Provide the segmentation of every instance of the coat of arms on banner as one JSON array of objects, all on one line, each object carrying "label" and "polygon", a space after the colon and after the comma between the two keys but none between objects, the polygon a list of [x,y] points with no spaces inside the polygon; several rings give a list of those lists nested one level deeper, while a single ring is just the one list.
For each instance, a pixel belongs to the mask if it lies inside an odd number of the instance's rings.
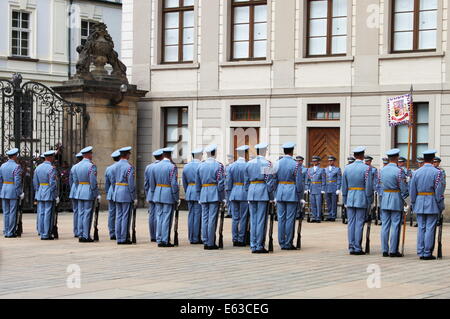
[{"label": "coat of arms on banner", "polygon": [[388,106],[389,126],[396,126],[400,125],[409,124],[411,120],[411,112],[412,98],[411,94],[404,95],[388,99]]}]

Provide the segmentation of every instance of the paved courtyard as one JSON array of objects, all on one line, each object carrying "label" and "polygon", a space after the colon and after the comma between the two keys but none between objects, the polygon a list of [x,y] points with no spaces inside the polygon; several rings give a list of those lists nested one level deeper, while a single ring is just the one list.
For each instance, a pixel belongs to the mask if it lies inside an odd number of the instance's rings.
[{"label": "paved courtyard", "polygon": [[[59,215],[59,241],[40,241],[35,231],[35,216],[31,214],[23,215],[24,233],[22,238],[12,239],[0,238],[0,298],[257,298],[450,298],[450,248],[446,234],[450,227],[444,226],[444,259],[437,261],[419,261],[415,254],[416,228],[407,227],[406,258],[384,258],[380,256],[379,226],[372,226],[372,254],[367,256],[349,256],[346,247],[346,227],[341,223],[303,224],[302,251],[281,251],[277,245],[275,228],[274,236],[275,252],[269,255],[252,255],[247,248],[232,248],[230,219],[225,219],[224,251],[204,251],[202,246],[190,246],[187,240],[187,212],[180,212],[180,246],[175,248],[159,248],[148,240],[147,213],[144,209],[138,211],[137,246],[119,246],[108,239],[106,211],[99,216],[100,242],[89,244],[82,244],[72,237],[72,214],[64,213]],[[80,270],[80,288],[69,288],[67,282],[74,278],[72,270]],[[3,215],[0,224],[3,230]]]}]

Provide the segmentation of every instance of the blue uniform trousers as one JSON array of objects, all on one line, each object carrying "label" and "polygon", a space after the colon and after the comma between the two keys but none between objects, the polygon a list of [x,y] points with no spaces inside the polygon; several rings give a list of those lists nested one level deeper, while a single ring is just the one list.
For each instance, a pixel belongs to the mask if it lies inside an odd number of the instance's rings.
[{"label": "blue uniform trousers", "polygon": [[16,230],[17,214],[18,204],[18,200],[14,199],[4,199],[2,200],[2,204],[4,219],[4,236],[11,236],[15,235]]},{"label": "blue uniform trousers", "polygon": [[116,209],[115,202],[111,200],[109,200],[108,203],[108,208],[109,212],[108,217],[108,225],[110,239],[112,237],[116,237],[115,227],[116,219]]},{"label": "blue uniform trousers", "polygon": [[158,243],[162,243],[167,244],[170,242],[170,233],[172,222],[173,206],[175,205],[171,204],[155,203],[157,216],[156,229],[156,239]]},{"label": "blue uniform trousers", "polygon": [[294,233],[295,219],[297,208],[298,202],[277,202],[278,228],[278,238],[279,244],[281,248],[287,248],[291,247]]},{"label": "blue uniform trousers", "polygon": [[335,192],[331,193],[326,193],[326,200],[328,211],[328,218],[331,218],[336,219],[337,213],[337,196]]},{"label": "blue uniform trousers", "polygon": [[312,219],[316,221],[320,221],[321,220],[322,202],[322,194],[310,194],[311,207],[312,213]]},{"label": "blue uniform trousers", "polygon": [[49,238],[51,234],[52,227],[53,221],[52,210],[54,202],[52,201],[38,201],[37,207],[38,211],[38,231],[42,239],[43,238]]},{"label": "blue uniform trousers", "polygon": [[78,237],[80,236],[80,232],[78,229],[78,200],[74,199],[71,199],[73,212],[73,230],[74,236]]},{"label": "blue uniform trousers", "polygon": [[130,211],[131,209],[131,202],[120,203],[122,202],[115,202],[116,215],[116,219],[115,230],[117,243],[122,243],[129,240],[129,223],[131,215]]},{"label": "blue uniform trousers", "polygon": [[434,249],[436,228],[438,220],[439,214],[417,214],[418,231],[417,236],[417,254],[421,257],[428,257],[432,255]]},{"label": "blue uniform trousers", "polygon": [[[381,220],[382,224],[381,237],[382,252],[390,253],[394,254],[398,252],[400,232],[401,228],[402,218],[402,211],[385,210],[381,210]],[[390,243],[388,242],[390,237]]]},{"label": "blue uniform trousers", "polygon": [[149,229],[150,239],[156,241],[157,237],[156,233],[157,223],[157,219],[156,206],[154,202],[150,202],[149,205],[148,214],[149,212],[149,222],[148,220],[149,225]]},{"label": "blue uniform trousers", "polygon": [[188,238],[190,243],[199,243],[201,240],[201,227],[202,209],[201,205],[196,201],[188,201],[188,208],[189,212],[188,217]]},{"label": "blue uniform trousers", "polygon": [[90,238],[90,233],[93,211],[93,205],[94,201],[82,200],[78,200],[78,225],[79,237],[87,239]]},{"label": "blue uniform trousers", "polygon": [[215,244],[216,231],[218,218],[218,214],[219,202],[213,202],[211,203],[205,203],[201,204],[202,208],[202,239],[204,244],[208,246],[214,246]]},{"label": "blue uniform trousers", "polygon": [[241,243],[245,242],[246,226],[247,226],[248,212],[249,206],[247,201],[231,201],[232,221],[232,241]]},{"label": "blue uniform trousers", "polygon": [[268,201],[250,201],[250,204],[248,205],[250,213],[250,247],[252,251],[264,249],[267,218],[267,211]]},{"label": "blue uniform trousers", "polygon": [[367,209],[365,208],[361,208],[347,207],[348,229],[349,252],[361,252],[362,250],[361,243],[362,245],[362,239]]}]

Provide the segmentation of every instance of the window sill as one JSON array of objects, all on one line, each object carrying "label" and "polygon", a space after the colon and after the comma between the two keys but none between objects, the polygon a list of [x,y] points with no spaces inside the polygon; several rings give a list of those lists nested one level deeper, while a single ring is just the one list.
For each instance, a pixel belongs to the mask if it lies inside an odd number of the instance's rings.
[{"label": "window sill", "polygon": [[444,57],[445,56],[445,52],[412,52],[410,53],[392,53],[380,55],[379,60],[386,60],[401,59],[422,58],[440,57]]},{"label": "window sill", "polygon": [[192,69],[198,69],[200,68],[200,64],[198,63],[187,63],[185,64],[181,63],[178,63],[174,64],[164,64],[152,65],[150,69],[153,70],[173,70]]},{"label": "window sill", "polygon": [[8,56],[7,59],[10,60],[20,61],[29,62],[39,62],[39,59],[35,59],[27,57],[13,56]]},{"label": "window sill", "polygon": [[303,58],[299,58],[295,60],[295,64],[301,64],[318,63],[322,63],[343,62],[353,62],[354,60],[354,56],[329,56],[327,57],[317,57]]},{"label": "window sill", "polygon": [[273,64],[273,61],[271,60],[259,60],[251,61],[243,60],[241,61],[229,61],[220,63],[220,66],[222,67],[226,67],[245,66],[268,66]]}]

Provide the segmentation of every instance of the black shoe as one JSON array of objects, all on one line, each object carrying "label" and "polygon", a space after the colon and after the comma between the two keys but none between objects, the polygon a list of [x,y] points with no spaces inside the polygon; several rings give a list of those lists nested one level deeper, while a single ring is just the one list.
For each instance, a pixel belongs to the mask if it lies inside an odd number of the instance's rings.
[{"label": "black shoe", "polygon": [[298,249],[294,246],[291,246],[286,249],[288,250],[296,250]]},{"label": "black shoe", "polygon": [[403,255],[401,253],[397,252],[395,253],[391,253],[390,252],[389,257],[403,257]]},{"label": "black shoe", "polygon": [[80,244],[81,243],[85,242],[85,239],[83,237],[79,237],[78,239]]},{"label": "black shoe", "polygon": [[423,260],[424,260],[424,257],[422,256],[418,259]]},{"label": "black shoe", "polygon": [[259,250],[258,250],[254,253],[259,254],[267,254],[270,252],[264,248]]},{"label": "black shoe", "polygon": [[233,242],[233,247],[240,247],[240,243],[238,242]]},{"label": "black shoe", "polygon": [[354,252],[354,255],[363,255],[367,254],[363,251],[359,251],[361,252]]},{"label": "black shoe", "polygon": [[417,222],[416,225],[415,223],[413,227],[418,227],[418,226]]},{"label": "black shoe", "polygon": [[157,240],[155,239],[151,239],[151,242],[157,242]]},{"label": "black shoe", "polygon": [[209,250],[209,246],[205,245],[204,246],[204,250]]},{"label": "black shoe", "polygon": [[425,260],[436,260],[436,257],[431,255],[431,256],[426,257],[422,257],[424,261]]},{"label": "black shoe", "polygon": [[355,252],[354,251],[350,251],[349,254],[351,255],[355,255]]},{"label": "black shoe", "polygon": [[256,254],[258,252],[256,250],[252,250],[251,252],[252,254]]},{"label": "black shoe", "polygon": [[114,236],[110,237],[110,240],[116,240],[118,239]]},{"label": "black shoe", "polygon": [[4,237],[6,238],[15,238],[19,237],[15,234],[16,235],[6,236]]},{"label": "black shoe", "polygon": [[41,238],[41,240],[54,240],[54,238],[53,237],[50,237],[46,238]]},{"label": "black shoe", "polygon": [[159,242],[158,247],[166,247],[166,244],[164,243],[160,243]]},{"label": "black shoe", "polygon": [[84,242],[90,243],[95,241],[91,238],[88,238],[86,239],[85,240]]},{"label": "black shoe", "polygon": [[199,242],[192,242],[189,244],[194,245],[199,245],[203,243]]},{"label": "black shoe", "polygon": [[175,247],[175,245],[170,243],[169,243],[164,246],[170,248],[171,247]]},{"label": "black shoe", "polygon": [[208,249],[211,250],[217,250],[220,248],[216,245],[212,245],[214,246],[208,246]]},{"label": "black shoe", "polygon": [[330,222],[334,222],[337,220],[334,218],[330,218],[329,220]]},{"label": "black shoe", "polygon": [[246,247],[246,243],[244,242],[238,242],[238,247]]},{"label": "black shoe", "polygon": [[383,257],[389,257],[389,253],[385,252],[383,252]]},{"label": "black shoe", "polygon": [[317,223],[321,223],[321,220],[316,220],[318,221],[314,221]]},{"label": "black shoe", "polygon": [[74,238],[79,238],[79,236],[77,235],[75,235]]}]

